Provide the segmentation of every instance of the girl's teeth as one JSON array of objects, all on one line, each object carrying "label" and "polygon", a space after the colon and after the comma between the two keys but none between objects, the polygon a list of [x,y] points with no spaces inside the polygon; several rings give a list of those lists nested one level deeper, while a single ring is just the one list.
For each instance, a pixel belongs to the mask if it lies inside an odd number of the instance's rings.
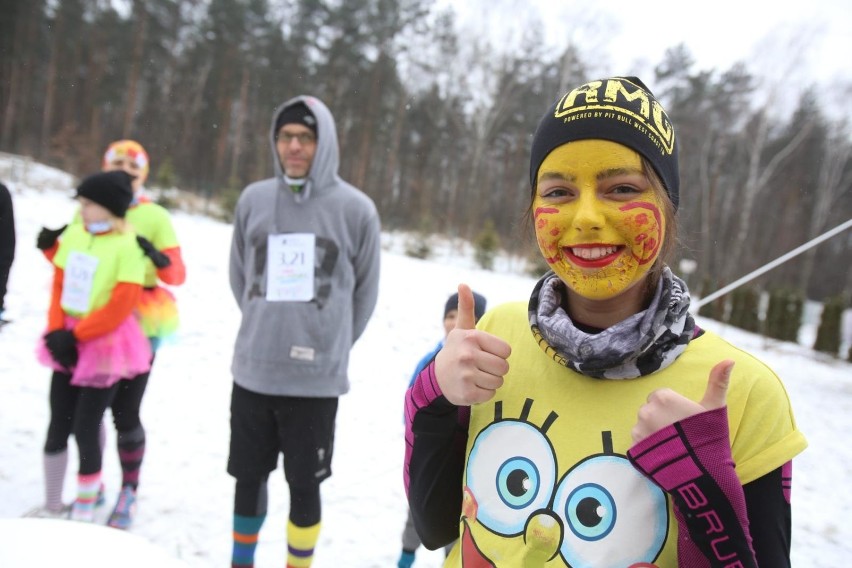
[{"label": "girl's teeth", "polygon": [[596,260],[614,253],[618,248],[614,246],[609,246],[605,247],[579,248],[573,248],[572,251],[575,255],[586,260]]}]

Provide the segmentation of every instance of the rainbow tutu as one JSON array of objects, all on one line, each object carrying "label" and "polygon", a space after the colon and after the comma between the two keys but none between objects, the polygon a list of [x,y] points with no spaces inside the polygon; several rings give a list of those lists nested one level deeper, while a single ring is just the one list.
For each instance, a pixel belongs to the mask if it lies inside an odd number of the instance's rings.
[{"label": "rainbow tutu", "polygon": [[176,333],[179,322],[177,307],[174,295],[167,289],[160,286],[143,289],[141,299],[137,308],[137,315],[144,335],[150,339],[152,346],[156,347],[163,341],[173,337]]}]

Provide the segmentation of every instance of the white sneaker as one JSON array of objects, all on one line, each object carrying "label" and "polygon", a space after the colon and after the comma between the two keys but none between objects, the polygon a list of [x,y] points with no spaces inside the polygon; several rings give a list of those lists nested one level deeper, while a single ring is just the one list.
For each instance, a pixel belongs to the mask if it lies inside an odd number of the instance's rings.
[{"label": "white sneaker", "polygon": [[43,506],[36,507],[23,514],[22,517],[33,518],[60,519],[65,520],[69,519],[71,510],[71,505],[67,505],[63,504],[60,510],[55,510],[49,509]]}]

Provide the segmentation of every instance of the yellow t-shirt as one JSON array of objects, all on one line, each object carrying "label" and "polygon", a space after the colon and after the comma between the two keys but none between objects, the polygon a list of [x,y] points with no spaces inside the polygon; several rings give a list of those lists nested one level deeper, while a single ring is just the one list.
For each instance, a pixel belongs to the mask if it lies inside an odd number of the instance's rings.
[{"label": "yellow t-shirt", "polygon": [[[702,398],[712,366],[724,359],[735,360],[727,400],[731,444],[738,477],[744,485],[780,467],[807,447],[803,435],[797,430],[787,394],[778,377],[764,364],[709,331],[694,340],[671,366],[647,376],[630,380],[592,379],[554,362],[535,341],[529,327],[526,303],[511,303],[487,312],[477,327],[502,338],[513,347],[505,382],[491,401],[471,408],[464,483],[465,492],[460,533],[465,542],[498,568],[544,566],[677,568],[677,526],[669,496],[631,466],[625,455],[632,444],[631,433],[639,409],[651,391],[666,386],[695,401]],[[444,566],[462,566],[458,544]]]},{"label": "yellow t-shirt", "polygon": [[142,284],[145,267],[145,257],[132,232],[124,233],[113,232],[101,235],[93,235],[87,232],[81,223],[71,223],[63,233],[53,263],[65,271],[63,285],[62,308],[68,314],[75,317],[81,317],[107,304],[116,284],[120,282]]}]

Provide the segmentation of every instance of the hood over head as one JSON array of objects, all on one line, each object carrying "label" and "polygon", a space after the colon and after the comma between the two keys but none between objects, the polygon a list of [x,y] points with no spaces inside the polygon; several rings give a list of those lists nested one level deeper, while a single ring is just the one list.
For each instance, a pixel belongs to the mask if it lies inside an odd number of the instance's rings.
[{"label": "hood over head", "polygon": [[[304,104],[308,108],[316,119],[317,147],[304,187],[300,192],[292,194],[296,202],[302,202],[310,198],[314,192],[321,192],[338,181],[339,157],[339,148],[335,121],[328,107],[316,97],[305,95],[301,95],[290,99],[282,104],[274,111],[270,127],[269,141],[273,157],[274,173],[280,187],[286,187],[283,168],[280,161],[276,147],[276,136],[280,118],[290,106]],[[287,193],[291,193],[288,188]]]}]

